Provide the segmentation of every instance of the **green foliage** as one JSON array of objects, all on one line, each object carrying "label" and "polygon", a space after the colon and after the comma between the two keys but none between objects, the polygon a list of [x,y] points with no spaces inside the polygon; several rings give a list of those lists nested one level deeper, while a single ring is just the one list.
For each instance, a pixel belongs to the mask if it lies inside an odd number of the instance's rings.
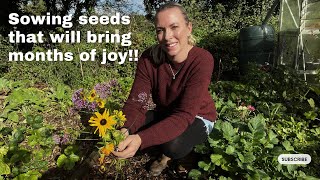
[{"label": "green foliage", "polygon": [[22,11],[23,11],[28,14],[37,15],[41,15],[46,13],[47,12],[47,8],[45,2],[42,0],[31,0],[29,3],[24,6],[22,6]]},{"label": "green foliage", "polygon": [[11,173],[11,170],[9,165],[3,161],[3,157],[7,154],[8,150],[8,148],[4,146],[0,146],[0,175],[7,175]]},{"label": "green foliage", "polygon": [[[72,44],[64,43],[56,44],[44,43],[18,47],[8,43],[7,38],[0,36],[0,78],[0,95],[5,95],[5,100],[0,100],[0,175],[10,178],[23,179],[36,179],[52,164],[53,150],[60,147],[65,151],[58,157],[57,166],[70,170],[80,160],[80,156],[74,146],[66,146],[53,141],[52,135],[63,135],[68,134],[72,136],[69,144],[74,144],[73,140],[80,133],[79,117],[71,116],[68,111],[72,89],[91,87],[98,82],[103,82],[113,79],[117,79],[120,85],[119,89],[113,91],[113,98],[107,106],[115,108],[121,107],[128,96],[133,80],[136,63],[130,62],[120,65],[115,62],[108,62],[105,66],[101,64],[102,50],[111,51],[126,51],[130,49],[138,49],[140,54],[148,47],[156,42],[153,24],[141,15],[131,15],[131,25],[108,26],[96,25],[74,26],[72,30],[80,30],[82,34],[89,30],[96,33],[114,32],[117,28],[121,32],[132,32],[132,45],[128,47],[122,47],[118,44],[108,43],[84,43]],[[199,169],[192,170],[189,174],[190,179],[268,179],[281,178],[312,179],[312,176],[320,177],[318,170],[320,160],[318,155],[319,151],[320,129],[318,123],[320,111],[317,98],[307,96],[309,92],[315,92],[319,96],[319,88],[306,85],[296,74],[284,67],[273,68],[269,71],[254,67],[238,82],[220,81],[210,87],[219,115],[218,120],[207,143],[197,146],[195,150],[202,154],[202,160],[198,162]],[[241,28],[253,25],[260,25],[272,2],[263,0],[245,2],[240,0],[224,1],[211,1],[194,0],[181,2],[189,13],[193,23],[193,33],[197,39],[198,45],[210,51],[218,63],[221,59],[220,70],[225,71],[237,71],[238,43],[238,33]],[[8,62],[8,51],[22,51],[45,52],[49,49],[58,49],[63,52],[71,52],[75,55],[72,62]],[[83,4],[84,2],[67,1],[64,5],[57,1],[47,1],[46,8],[52,14],[65,15],[68,11],[68,7],[84,7],[85,11],[81,12],[75,12],[75,18],[83,13],[90,15],[94,13],[91,7],[96,3]],[[310,154],[312,161],[308,166],[280,165],[275,158],[282,153],[299,153]],[[29,14],[41,14],[45,8],[42,0],[34,0],[27,4],[21,4],[21,9],[18,11],[18,1],[9,2],[14,5],[10,9],[16,8],[16,12],[22,10]],[[98,54],[94,62],[80,62],[78,53],[96,48]],[[64,33],[64,28],[47,27],[46,31]],[[27,27],[23,29],[19,29],[26,33],[30,31],[34,32],[40,29]],[[277,19],[274,15],[269,23],[276,28]],[[1,32],[5,32],[11,29],[5,25],[0,25]],[[255,106],[256,110],[249,110],[248,105]]]},{"label": "green foliage", "polygon": [[57,162],[57,166],[66,170],[70,170],[76,165],[74,164],[80,160],[80,157],[77,155],[75,154],[79,151],[78,150],[76,146],[69,146],[64,150],[64,154],[62,154],[58,157]]},{"label": "green foliage", "polygon": [[[318,177],[319,175],[316,169],[319,165],[317,161],[320,147],[318,143],[319,139],[320,126],[311,119],[304,116],[320,106],[315,101],[306,97],[308,90],[308,86],[293,73],[282,67],[276,68],[269,72],[259,69],[254,66],[248,72],[248,76],[242,77],[240,82],[219,82],[211,87],[213,96],[219,116],[210,135],[207,143],[197,146],[194,151],[202,154],[203,160],[198,162],[199,169],[190,172],[189,177],[193,179],[197,179],[218,178],[221,174],[232,179],[245,179],[304,178],[305,175]],[[279,164],[277,159],[280,154],[309,154],[312,158],[312,162],[307,165],[283,165]]]},{"label": "green foliage", "polygon": [[[7,62],[8,58],[9,58],[8,55],[10,51],[11,53],[14,49],[13,45],[10,44],[7,38],[4,38],[1,34],[0,37],[0,50],[1,48],[0,55],[0,62],[1,60],[0,67],[0,77],[3,77],[4,74],[8,72],[10,66],[10,62]],[[3,83],[0,83],[0,87],[1,85]]]},{"label": "green foliage", "polygon": [[[50,162],[52,164],[53,149],[56,148],[53,138],[53,133],[60,134],[60,132],[67,133],[71,136],[78,134],[79,127],[75,126],[76,120],[80,119],[68,117],[68,107],[71,102],[71,92],[70,88],[64,85],[57,85],[57,88],[49,88],[47,84],[33,83],[29,81],[12,81],[1,78],[0,82],[2,82],[0,89],[5,95],[5,99],[0,101],[0,140],[0,160],[1,174],[11,179],[24,179],[26,178],[37,179],[41,177],[41,173],[47,170]],[[74,123],[71,129],[68,121]],[[69,137],[68,140],[71,141],[73,137]],[[57,118],[61,121],[56,121]]]},{"label": "green foliage", "polygon": [[47,99],[43,97],[45,96],[44,92],[38,89],[34,88],[29,88],[27,89],[17,89],[13,91],[9,97],[5,100],[4,104],[6,107],[6,109],[10,109],[14,110],[15,109],[21,109],[23,104],[25,108],[27,106],[32,106],[32,108],[37,108],[35,109],[43,110],[43,107],[46,103]]},{"label": "green foliage", "polygon": [[304,113],[304,114],[306,118],[312,120],[316,120],[319,115],[320,111],[319,107],[316,107],[315,105],[315,101],[311,98],[307,100],[311,108],[311,110],[307,112]]},{"label": "green foliage", "polygon": [[[69,113],[69,108],[72,103],[71,96],[72,88],[62,84],[57,84],[54,88],[44,83],[35,83],[31,81],[14,81],[0,78],[0,92],[5,94],[5,98],[0,100],[0,159],[1,175],[11,179],[32,178],[36,179],[40,177],[42,173],[55,164],[57,166],[67,170],[72,170],[76,163],[86,154],[79,150],[75,145],[75,140],[86,128],[80,124],[80,116]],[[124,77],[117,80],[117,85],[111,90],[112,94],[110,95],[108,107],[122,107],[129,94],[133,82],[132,78]],[[115,132],[111,135],[119,140],[121,133]],[[115,164],[122,166],[124,162],[119,162],[122,164]],[[62,148],[63,153],[59,153]]]},{"label": "green foliage", "polygon": [[28,172],[21,174],[18,176],[14,178],[14,180],[27,179],[34,180],[38,180],[42,175],[40,172],[33,170],[29,171],[26,171]]}]

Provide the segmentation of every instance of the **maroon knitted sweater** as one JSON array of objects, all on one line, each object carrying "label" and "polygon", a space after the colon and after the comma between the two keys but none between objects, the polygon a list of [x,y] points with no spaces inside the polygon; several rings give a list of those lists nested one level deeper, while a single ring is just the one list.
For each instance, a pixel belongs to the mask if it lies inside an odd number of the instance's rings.
[{"label": "maroon knitted sweater", "polygon": [[[216,120],[217,115],[213,100],[209,93],[208,88],[213,70],[214,62],[212,55],[207,51],[198,47],[193,47],[189,52],[187,59],[181,63],[170,63],[175,74],[180,69],[174,80],[168,63],[166,62],[158,66],[153,65],[150,54],[150,50],[145,51],[141,56],[138,62],[135,78],[129,97],[125,104],[123,111],[126,116],[127,120],[124,126],[130,129],[130,133],[137,133],[140,137],[142,141],[140,149],[155,145],[159,145],[172,140],[177,137],[185,131],[189,125],[193,123],[196,114],[212,121]],[[144,125],[148,102],[150,95],[156,106],[155,110],[167,114],[166,118],[158,122],[145,130],[138,131],[139,128]]]}]

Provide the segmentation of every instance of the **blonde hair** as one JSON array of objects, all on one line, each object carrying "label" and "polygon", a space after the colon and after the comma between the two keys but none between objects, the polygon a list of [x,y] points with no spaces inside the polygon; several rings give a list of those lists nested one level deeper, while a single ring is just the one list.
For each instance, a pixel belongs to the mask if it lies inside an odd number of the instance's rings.
[{"label": "blonde hair", "polygon": [[[157,17],[158,13],[163,11],[167,9],[174,8],[178,8],[184,17],[185,20],[187,25],[191,22],[184,7],[180,4],[175,2],[168,2],[168,3],[161,5],[157,10],[155,16],[155,24],[157,21]],[[164,62],[167,55],[163,49],[158,44],[151,47],[151,54],[155,63],[156,64],[158,65]],[[188,44],[193,46],[196,45],[196,41],[192,34],[191,33],[188,37]]]}]

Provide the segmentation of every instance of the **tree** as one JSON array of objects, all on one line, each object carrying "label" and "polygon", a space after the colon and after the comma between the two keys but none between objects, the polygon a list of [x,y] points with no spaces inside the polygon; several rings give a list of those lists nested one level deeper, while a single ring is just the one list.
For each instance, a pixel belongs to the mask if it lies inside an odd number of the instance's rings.
[{"label": "tree", "polygon": [[[186,9],[189,9],[189,13],[200,10],[199,13],[203,13],[210,17],[214,18],[216,14],[213,13],[216,11],[223,10],[223,16],[229,16],[236,10],[241,11],[241,16],[251,16],[261,14],[266,14],[267,10],[271,7],[272,1],[262,0],[207,0],[176,0],[172,1],[182,4]],[[145,9],[147,13],[147,18],[151,19],[155,12],[158,7],[165,3],[169,0],[144,0]],[[205,13],[212,12],[211,16]],[[279,11],[277,8],[277,13]]]}]

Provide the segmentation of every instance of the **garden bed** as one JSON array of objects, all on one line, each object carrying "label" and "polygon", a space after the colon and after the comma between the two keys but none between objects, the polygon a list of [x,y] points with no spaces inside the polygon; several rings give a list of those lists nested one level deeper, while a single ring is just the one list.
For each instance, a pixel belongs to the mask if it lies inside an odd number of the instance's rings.
[{"label": "garden bed", "polygon": [[[227,179],[260,179],[267,178],[310,179],[320,177],[318,169],[320,165],[319,150],[320,132],[319,117],[320,113],[319,102],[319,91],[299,79],[295,74],[284,68],[276,68],[266,71],[255,67],[237,81],[221,81],[211,84],[210,91],[215,102],[219,117],[207,142],[196,147],[194,152],[182,160],[170,163],[169,167],[158,177],[151,177],[147,170],[150,165],[160,155],[156,148],[150,148],[146,151],[140,152],[134,157],[119,166],[114,163],[115,158],[108,154],[103,162],[99,161],[99,149],[101,140],[97,134],[93,134],[94,129],[84,125],[90,117],[82,118],[79,114],[69,110],[73,105],[71,99],[73,90],[64,85],[58,85],[53,88],[45,84],[35,84],[29,81],[10,81],[0,77],[0,175],[0,179],[8,178],[13,179],[104,179],[181,179],[185,178],[200,179],[218,178]],[[278,163],[277,158],[280,154],[308,154],[313,158],[309,165],[282,165]],[[111,106],[119,109],[129,91],[127,82],[119,80],[119,85],[109,101]],[[183,166],[187,171],[183,170],[179,165]]]}]

